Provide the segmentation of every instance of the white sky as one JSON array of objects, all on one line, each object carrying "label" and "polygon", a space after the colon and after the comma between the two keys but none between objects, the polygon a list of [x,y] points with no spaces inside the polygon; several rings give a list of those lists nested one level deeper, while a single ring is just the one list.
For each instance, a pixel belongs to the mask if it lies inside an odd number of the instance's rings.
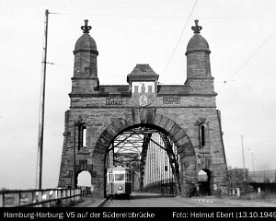
[{"label": "white sky", "polygon": [[[148,63],[160,75],[159,82],[166,84],[184,84],[186,77],[186,46],[193,33],[190,27],[194,25],[194,20],[199,18],[199,25],[203,26],[202,34],[209,43],[211,51],[211,65],[212,73],[215,78],[215,88],[218,93],[217,106],[222,112],[222,124],[228,164],[234,167],[242,167],[241,135],[243,133],[246,162],[246,167],[252,168],[251,154],[248,149],[254,151],[255,170],[269,170],[276,169],[276,142],[274,133],[276,129],[276,119],[274,115],[276,111],[275,91],[276,71],[276,0],[198,0],[186,29],[184,27],[196,0],[112,0],[70,0],[51,1],[33,0],[0,0],[0,59],[0,126],[0,188],[34,188],[35,184],[38,131],[38,116],[41,70],[44,12],[45,8],[54,13],[49,15],[49,34],[48,61],[56,64],[47,66],[44,148],[43,188],[57,186],[63,141],[64,123],[64,112],[70,107],[68,94],[71,90],[71,78],[73,74],[73,51],[75,42],[82,33],[80,29],[84,19],[89,19],[92,29],[90,33],[97,43],[99,52],[98,61],[98,74],[101,84],[126,84],[126,77],[132,70],[136,63]],[[168,65],[172,53],[183,29],[184,31],[173,57]],[[230,79],[227,84],[222,83]]]}]

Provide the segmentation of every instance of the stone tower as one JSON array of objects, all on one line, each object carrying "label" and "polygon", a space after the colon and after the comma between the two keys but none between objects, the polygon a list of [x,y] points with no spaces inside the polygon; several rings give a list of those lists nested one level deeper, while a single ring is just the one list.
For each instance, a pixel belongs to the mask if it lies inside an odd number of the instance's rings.
[{"label": "stone tower", "polygon": [[74,52],[75,59],[74,66],[74,72],[72,80],[72,90],[70,94],[70,109],[65,112],[65,124],[64,141],[58,186],[63,187],[67,185],[76,186],[78,174],[83,171],[88,171],[91,175],[91,184],[94,189],[93,195],[97,197],[105,197],[105,177],[107,154],[118,134],[131,129],[145,127],[159,131],[166,140],[173,143],[177,149],[178,193],[182,196],[189,196],[197,184],[199,171],[204,170],[208,175],[208,187],[211,193],[220,188],[227,170],[222,134],[220,114],[216,106],[216,97],[210,65],[210,51],[208,43],[200,34],[201,28],[196,20],[193,28],[194,34],[188,44],[186,53],[187,59],[187,78],[185,84],[175,85],[158,84],[158,75],[149,64],[137,64],[127,77],[127,84],[119,85],[100,85],[98,76],[97,65],[98,50],[95,41],[89,34],[90,27],[85,20],[85,25],[81,27],[83,34],[76,42]]},{"label": "stone tower", "polygon": [[195,20],[195,26],[192,27],[192,30],[194,30],[194,34],[188,43],[186,52],[187,60],[187,79],[185,84],[190,86],[193,90],[193,93],[205,93],[207,94],[214,93],[214,85],[213,83],[214,79],[211,74],[210,59],[209,55],[211,51],[209,49],[209,45],[205,38],[201,36],[200,32],[202,29],[202,27],[198,25],[198,20]]},{"label": "stone tower", "polygon": [[98,53],[96,43],[94,39],[89,35],[89,31],[91,30],[91,26],[88,26],[88,20],[85,20],[85,25],[80,28],[83,30],[83,34],[77,41],[73,52],[74,54],[74,75],[72,79],[72,93],[87,93],[92,92],[98,88],[99,84],[97,65],[97,59]]}]

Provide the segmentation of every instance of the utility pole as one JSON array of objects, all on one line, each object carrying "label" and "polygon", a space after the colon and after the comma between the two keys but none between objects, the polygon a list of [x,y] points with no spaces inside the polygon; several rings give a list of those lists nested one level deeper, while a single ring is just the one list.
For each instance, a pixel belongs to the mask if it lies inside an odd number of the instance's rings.
[{"label": "utility pole", "polygon": [[252,150],[251,154],[252,152],[252,164],[253,174],[253,176],[255,172],[254,165],[254,152]]},{"label": "utility pole", "polygon": [[41,93],[40,101],[39,116],[39,125],[38,144],[37,163],[37,167],[36,188],[38,189],[42,189],[42,173],[43,153],[43,141],[44,123],[44,119],[45,99],[45,89],[46,73],[47,53],[47,46],[48,26],[48,19],[49,11],[45,9],[45,19],[44,40],[43,48],[42,67],[42,72]]},{"label": "utility pole", "polygon": [[244,176],[243,177],[244,181],[246,181],[246,177],[245,164],[244,148],[243,143],[243,135],[241,135],[242,147],[242,151],[243,165],[243,172]]},{"label": "utility pole", "polygon": [[252,162],[252,176],[255,177],[255,173],[254,164],[254,151],[252,151],[249,147],[248,150],[249,151],[251,152]]}]

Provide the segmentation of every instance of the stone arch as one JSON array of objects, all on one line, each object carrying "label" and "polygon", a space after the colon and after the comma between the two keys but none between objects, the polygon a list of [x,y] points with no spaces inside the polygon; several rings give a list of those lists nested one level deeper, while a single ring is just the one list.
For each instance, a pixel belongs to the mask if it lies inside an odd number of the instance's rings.
[{"label": "stone arch", "polygon": [[181,172],[180,176],[181,184],[181,195],[185,197],[191,196],[196,189],[195,185],[197,184],[196,160],[195,151],[190,139],[187,134],[185,130],[176,123],[176,122],[161,114],[156,113],[156,109],[150,108],[145,108],[143,109],[133,109],[130,117],[123,118],[119,118],[113,121],[110,125],[106,127],[97,140],[93,154],[93,183],[95,186],[95,192],[99,192],[99,197],[104,197],[104,190],[102,189],[104,185],[104,164],[106,156],[107,148],[117,135],[130,128],[136,127],[138,125],[149,125],[156,128],[160,129],[167,136],[172,140],[177,148],[177,152],[180,158],[180,162]]}]

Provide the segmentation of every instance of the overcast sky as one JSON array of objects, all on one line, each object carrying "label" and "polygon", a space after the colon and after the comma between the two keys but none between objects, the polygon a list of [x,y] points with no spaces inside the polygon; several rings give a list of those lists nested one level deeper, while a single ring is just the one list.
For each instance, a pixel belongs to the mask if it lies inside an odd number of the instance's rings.
[{"label": "overcast sky", "polygon": [[64,112],[70,107],[68,94],[71,90],[71,78],[73,74],[73,51],[75,42],[82,34],[80,27],[85,19],[89,19],[89,23],[92,27],[90,34],[96,40],[99,53],[98,60],[98,74],[101,84],[126,84],[126,77],[137,63],[149,63],[153,70],[160,75],[159,82],[165,84],[183,84],[186,79],[186,46],[193,33],[190,27],[194,25],[194,20],[199,18],[199,25],[203,26],[201,33],[209,43],[211,51],[211,64],[212,74],[215,78],[215,89],[218,93],[216,107],[222,111],[222,125],[228,165],[232,167],[242,167],[241,135],[244,136],[245,159],[246,167],[252,170],[252,150],[254,154],[254,162],[255,170],[276,170],[276,141],[275,137],[276,125],[276,105],[275,92],[276,70],[276,1],[272,0],[185,0],[70,0],[51,1],[33,0],[0,0],[0,107],[0,188],[35,188],[36,162],[38,135],[38,122],[44,18],[45,8],[50,10],[49,18],[48,61],[55,64],[47,66],[43,178],[43,187],[57,187],[63,141],[64,123]]}]

